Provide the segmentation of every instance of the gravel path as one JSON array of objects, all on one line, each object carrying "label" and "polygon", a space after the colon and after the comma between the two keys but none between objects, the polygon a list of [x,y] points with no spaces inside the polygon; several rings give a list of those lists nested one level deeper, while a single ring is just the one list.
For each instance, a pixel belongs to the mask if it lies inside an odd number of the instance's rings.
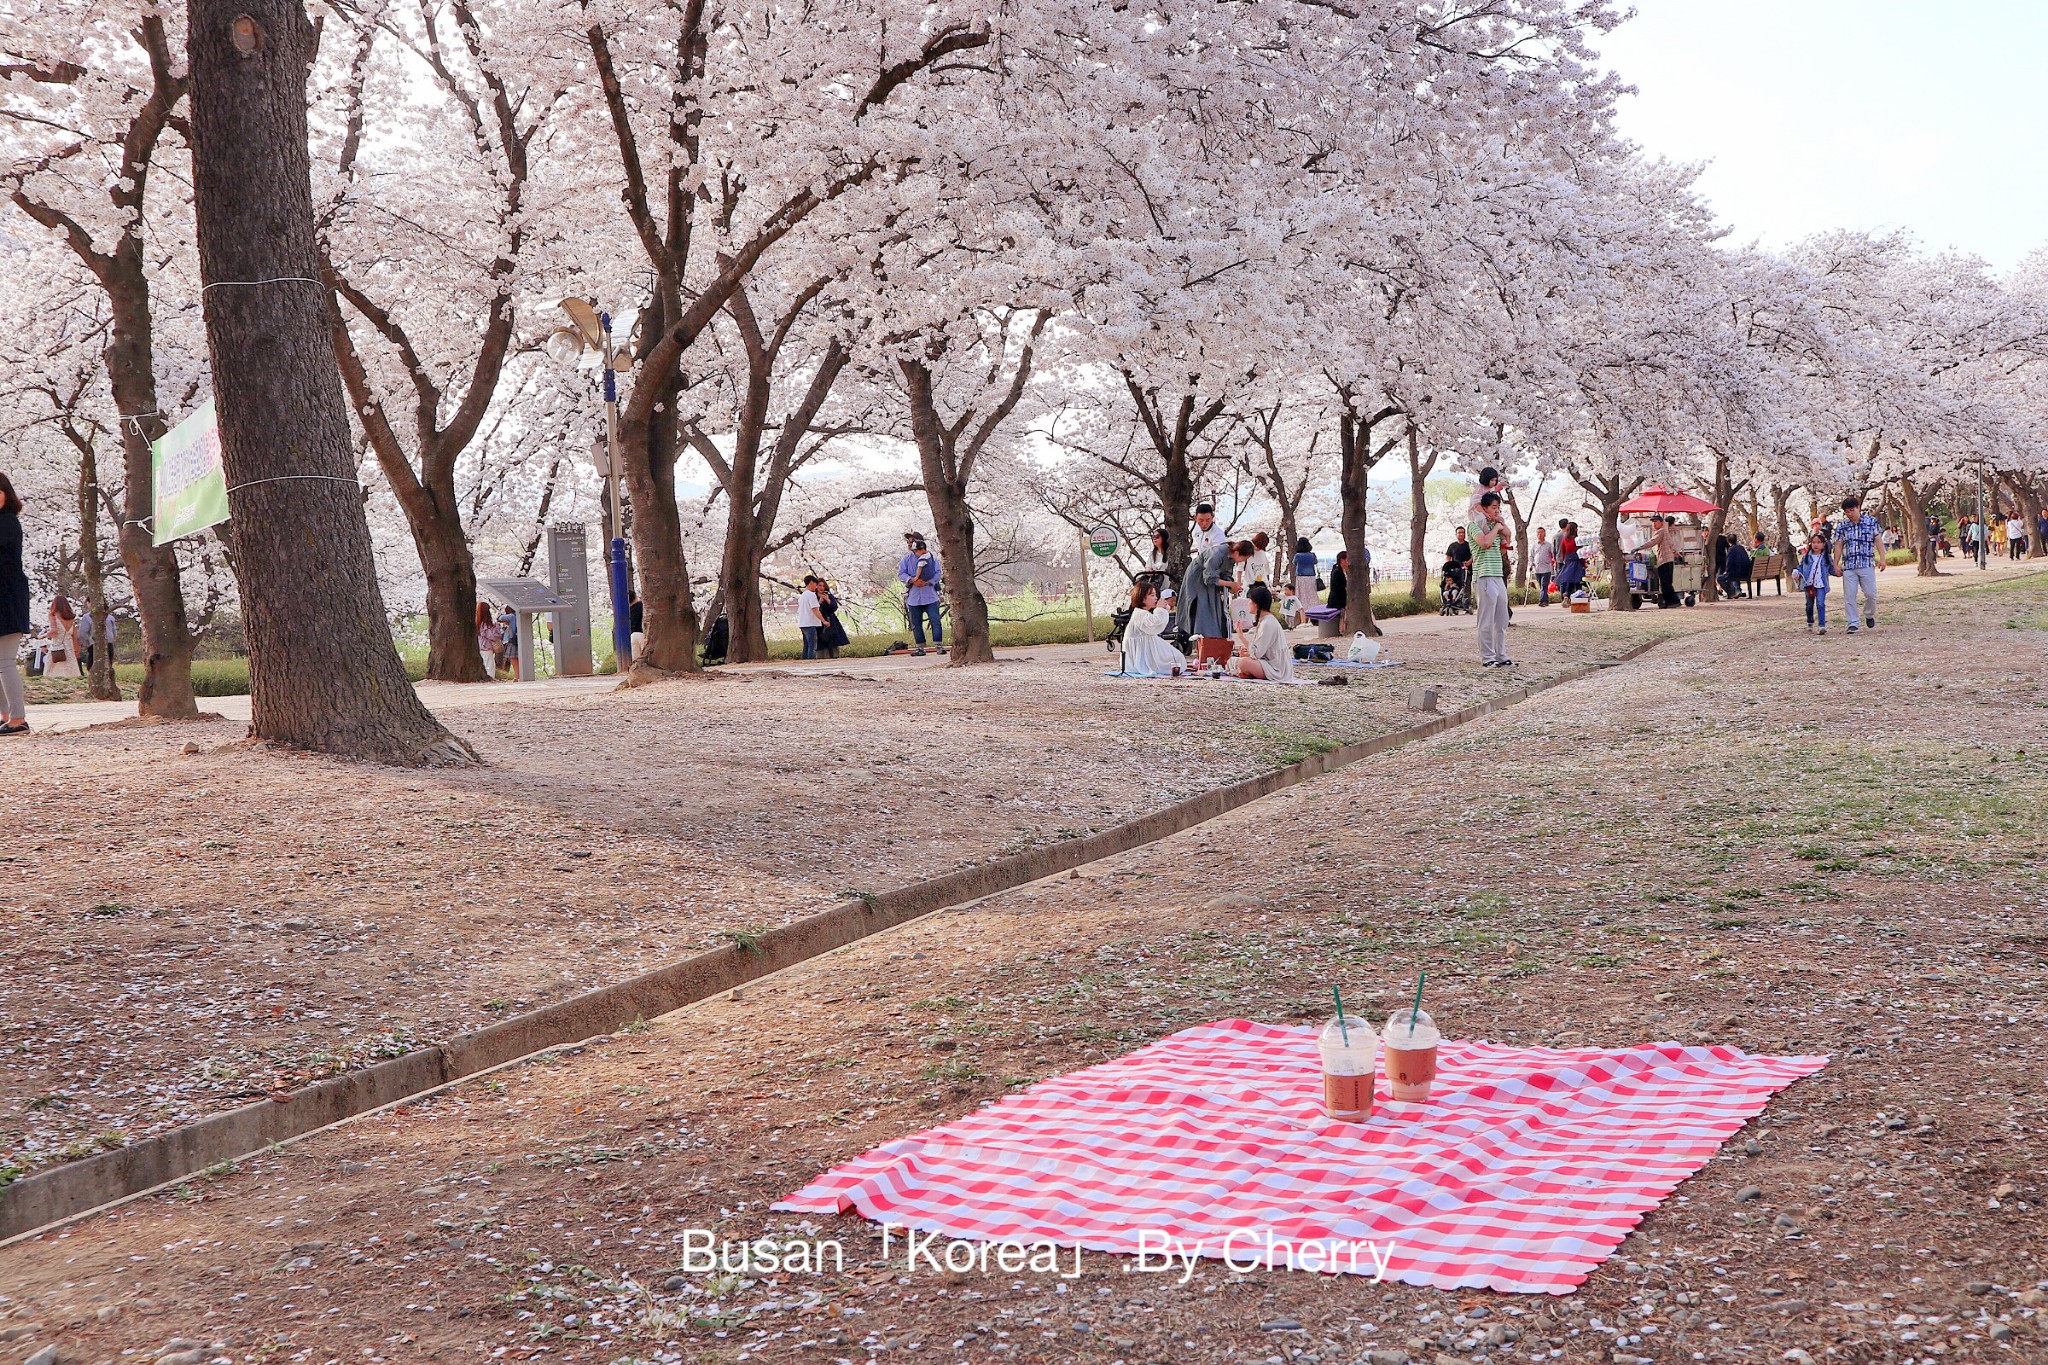
[{"label": "gravel path", "polygon": [[[1408,724],[1407,687],[1430,681],[1453,707],[1515,684],[1473,665],[1470,623],[1408,618],[1389,631],[1404,667],[1350,675],[1345,688],[1109,680],[1101,648],[1053,647],[968,671],[908,660],[862,661],[845,669],[770,670],[628,691],[435,686],[423,692],[491,764],[466,774],[407,773],[267,750],[243,741],[245,721],[105,725],[8,741],[0,751],[0,824],[15,834],[1,854],[12,890],[9,971],[0,975],[0,1173],[38,1168],[433,1042],[816,910],[844,892],[883,889],[1032,845],[1084,834],[1317,750]],[[1715,629],[1773,609],[1765,605],[1607,618],[1524,611],[1522,674],[1539,678],[1680,629]]]},{"label": "gravel path", "polygon": [[[241,1360],[903,1361],[1379,1365],[1400,1361],[2019,1361],[2043,1359],[2042,1169],[2048,1168],[2041,809],[2048,778],[2039,732],[2048,697],[2048,579],[1892,604],[1875,635],[1811,640],[1781,618],[1695,636],[1482,723],[1316,780],[1158,845],[885,934],[655,1023],[333,1131],[6,1252],[1,1329],[89,1361],[189,1337]],[[979,1106],[1017,1083],[1077,1068],[1203,1018],[1314,1018],[1333,980],[1365,1006],[1388,1009],[1418,967],[1429,970],[1437,1019],[1464,1036],[1613,1045],[1663,1038],[1832,1054],[1647,1220],[1585,1288],[1565,1299],[1456,1293],[1203,1265],[1185,1285],[1087,1255],[1080,1278],[906,1272],[854,1218],[803,1228],[765,1206],[833,1162]],[[693,1227],[736,1239],[809,1230],[848,1247],[844,1271],[758,1280],[680,1272],[678,1244]]]}]

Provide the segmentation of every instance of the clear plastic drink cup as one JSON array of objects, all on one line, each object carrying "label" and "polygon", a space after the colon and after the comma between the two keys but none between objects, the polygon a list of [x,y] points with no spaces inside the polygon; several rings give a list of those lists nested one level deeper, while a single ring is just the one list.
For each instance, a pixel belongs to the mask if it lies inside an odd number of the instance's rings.
[{"label": "clear plastic drink cup", "polygon": [[1437,1054],[1441,1036],[1427,1011],[1413,1011],[1402,1007],[1387,1020],[1384,1042],[1391,1093],[1395,1100],[1410,1102],[1427,1101],[1437,1069]]},{"label": "clear plastic drink cup", "polygon": [[1347,1122],[1364,1122],[1371,1116],[1379,1041],[1370,1023],[1361,1017],[1345,1016],[1341,1022],[1334,1016],[1319,1038],[1325,1093],[1325,1107],[1330,1119]]}]

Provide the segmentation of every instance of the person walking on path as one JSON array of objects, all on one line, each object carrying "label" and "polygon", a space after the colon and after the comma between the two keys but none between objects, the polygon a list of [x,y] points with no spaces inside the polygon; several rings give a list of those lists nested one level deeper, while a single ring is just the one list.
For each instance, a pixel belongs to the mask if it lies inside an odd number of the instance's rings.
[{"label": "person walking on path", "polygon": [[1506,655],[1507,597],[1504,563],[1511,536],[1502,520],[1500,494],[1489,490],[1479,498],[1479,518],[1469,527],[1469,538],[1473,548],[1470,570],[1477,611],[1477,623],[1481,661],[1484,667],[1513,667],[1513,661]]},{"label": "person walking on path", "polygon": [[1842,500],[1844,519],[1835,528],[1833,540],[1833,564],[1844,585],[1843,611],[1846,618],[1846,634],[1857,634],[1860,620],[1864,628],[1876,627],[1876,571],[1878,522],[1862,512],[1862,499],[1851,493]]},{"label": "person walking on path", "polygon": [[1530,548],[1529,572],[1536,578],[1539,588],[1539,606],[1548,606],[1552,583],[1557,567],[1555,548],[1548,538],[1547,529],[1539,525],[1535,532],[1536,539]]},{"label": "person walking on path", "polygon": [[2016,561],[2025,557],[2028,546],[2028,530],[2027,523],[2019,512],[2015,511],[2008,521],[2006,529],[2009,555],[2011,559]]},{"label": "person walking on path", "polygon": [[1990,519],[1990,528],[1989,543],[1991,557],[1996,557],[2006,550],[2008,543],[2007,521],[1994,512]]},{"label": "person walking on path", "polygon": [[818,657],[819,639],[824,620],[819,608],[818,581],[814,575],[806,575],[796,608],[797,623],[802,640],[802,659],[813,660]]},{"label": "person walking on path", "polygon": [[0,472],[0,735],[27,734],[25,682],[18,663],[20,648],[32,629],[30,585],[24,566],[24,537],[20,516],[23,504],[8,477]]},{"label": "person walking on path", "polygon": [[925,540],[914,532],[906,535],[908,549],[899,564],[899,580],[906,588],[905,609],[915,646],[913,653],[919,656],[926,655],[926,625],[929,624],[931,646],[942,649],[945,643],[939,609],[940,563],[929,551]]},{"label": "person walking on path", "polygon": [[1826,600],[1831,584],[1831,563],[1827,543],[1817,535],[1809,538],[1808,546],[1797,565],[1797,578],[1806,600],[1806,623],[1809,633],[1826,635]]},{"label": "person walking on path", "polygon": [[49,656],[44,672],[47,677],[71,678],[81,676],[76,613],[67,596],[60,593],[52,600],[46,623],[49,644]]}]

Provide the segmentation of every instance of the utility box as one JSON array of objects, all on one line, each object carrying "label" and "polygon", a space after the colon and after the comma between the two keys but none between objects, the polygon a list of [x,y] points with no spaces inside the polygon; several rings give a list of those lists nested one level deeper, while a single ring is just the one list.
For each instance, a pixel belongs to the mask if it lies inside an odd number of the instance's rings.
[{"label": "utility box", "polygon": [[590,676],[595,672],[591,630],[591,618],[586,531],[582,523],[558,523],[548,529],[549,586],[559,605],[553,610],[557,676]]}]

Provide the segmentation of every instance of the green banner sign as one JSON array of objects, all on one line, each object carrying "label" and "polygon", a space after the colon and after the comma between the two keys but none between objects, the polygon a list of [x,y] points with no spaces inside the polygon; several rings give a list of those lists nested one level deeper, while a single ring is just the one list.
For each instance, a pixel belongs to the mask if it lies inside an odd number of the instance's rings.
[{"label": "green banner sign", "polygon": [[214,402],[210,397],[200,408],[153,444],[154,502],[153,543],[160,546],[227,520],[230,513]]}]

